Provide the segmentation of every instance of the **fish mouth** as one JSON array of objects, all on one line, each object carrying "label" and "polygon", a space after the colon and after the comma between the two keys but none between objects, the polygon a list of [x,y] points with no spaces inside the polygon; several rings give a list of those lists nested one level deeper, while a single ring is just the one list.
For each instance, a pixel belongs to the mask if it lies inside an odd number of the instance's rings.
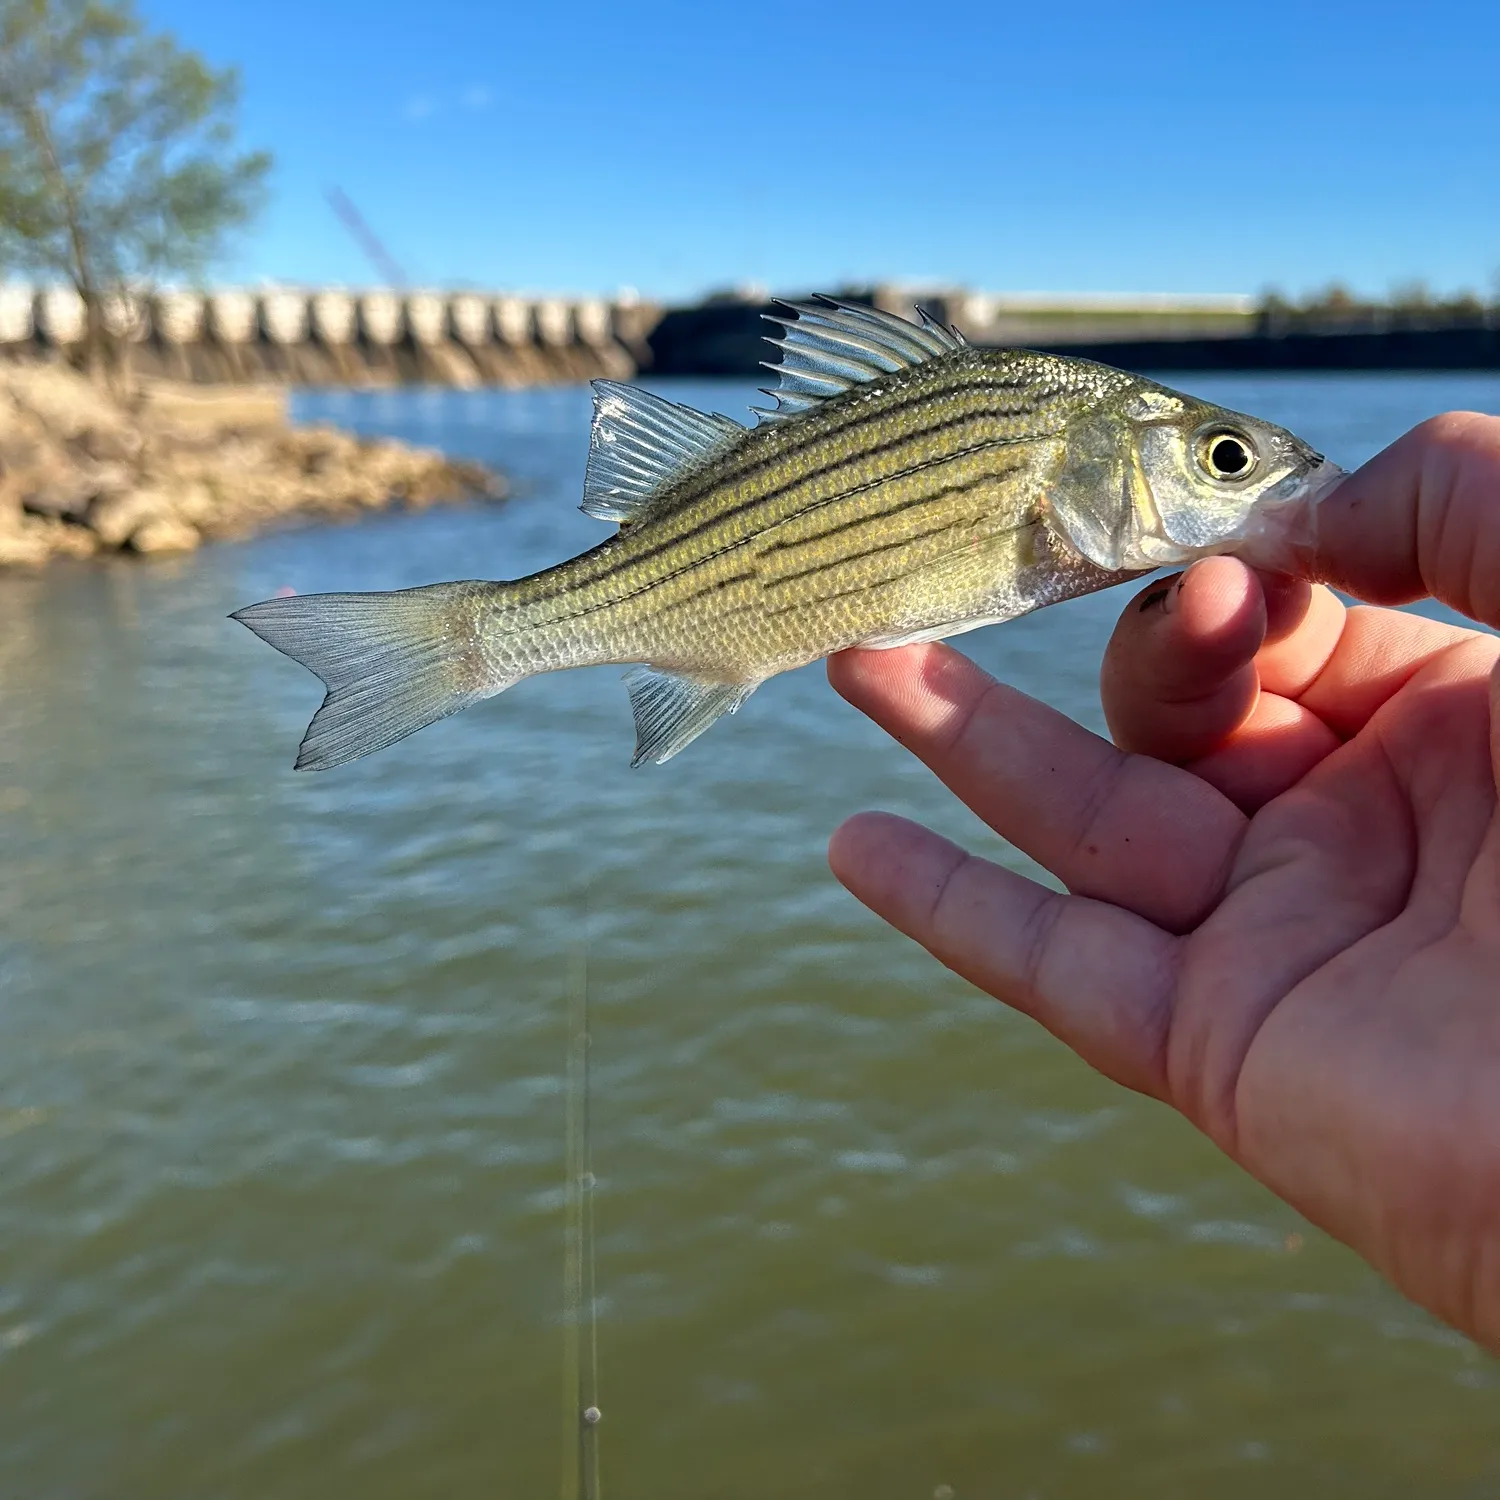
[{"label": "fish mouth", "polygon": [[1348,476],[1347,470],[1308,450],[1314,463],[1308,468],[1290,473],[1271,487],[1255,503],[1245,521],[1241,539],[1231,550],[1246,563],[1265,570],[1306,576],[1317,548],[1317,519],[1319,506]]},{"label": "fish mouth", "polygon": [[1307,467],[1290,473],[1265,492],[1257,503],[1257,507],[1293,501],[1318,502],[1347,476],[1347,471],[1309,448],[1306,453]]}]

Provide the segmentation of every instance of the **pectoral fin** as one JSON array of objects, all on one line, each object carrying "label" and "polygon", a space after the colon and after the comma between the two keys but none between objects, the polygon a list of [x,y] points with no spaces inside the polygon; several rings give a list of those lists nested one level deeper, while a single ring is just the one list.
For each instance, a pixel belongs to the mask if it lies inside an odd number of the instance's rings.
[{"label": "pectoral fin", "polygon": [[760,682],[711,682],[642,666],[630,672],[626,678],[636,725],[637,741],[632,767],[649,762],[659,764],[677,754],[725,713],[734,713],[753,692]]}]

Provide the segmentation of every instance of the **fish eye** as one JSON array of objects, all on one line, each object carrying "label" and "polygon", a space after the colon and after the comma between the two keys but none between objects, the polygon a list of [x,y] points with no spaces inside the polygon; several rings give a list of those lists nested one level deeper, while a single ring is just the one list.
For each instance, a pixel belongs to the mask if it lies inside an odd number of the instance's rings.
[{"label": "fish eye", "polygon": [[1257,468],[1258,456],[1250,437],[1237,431],[1225,429],[1216,429],[1203,434],[1197,442],[1197,456],[1199,465],[1212,479],[1224,481],[1238,481],[1246,478]]}]

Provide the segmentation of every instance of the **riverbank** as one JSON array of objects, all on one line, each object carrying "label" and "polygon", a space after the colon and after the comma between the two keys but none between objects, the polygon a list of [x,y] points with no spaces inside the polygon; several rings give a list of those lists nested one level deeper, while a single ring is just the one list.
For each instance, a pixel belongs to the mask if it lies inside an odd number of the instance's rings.
[{"label": "riverbank", "polygon": [[331,426],[292,426],[283,388],[264,386],[195,386],[163,381],[139,382],[128,394],[114,395],[64,365],[0,366],[0,569],[36,569],[60,557],[86,558],[105,553],[152,555],[190,551],[207,541],[241,537],[293,521],[346,519],[391,506],[417,507],[472,498],[503,498],[505,486],[490,470],[395,441],[361,439]]}]

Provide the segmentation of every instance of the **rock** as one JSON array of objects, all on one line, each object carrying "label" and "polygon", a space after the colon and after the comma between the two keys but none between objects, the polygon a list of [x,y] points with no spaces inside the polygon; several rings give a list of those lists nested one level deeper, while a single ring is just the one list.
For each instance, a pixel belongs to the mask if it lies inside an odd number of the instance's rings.
[{"label": "rock", "polygon": [[86,523],[106,548],[120,548],[130,541],[136,530],[148,522],[160,519],[172,519],[170,498],[167,492],[154,488],[139,488],[102,496],[90,507]]},{"label": "rock", "polygon": [[201,541],[200,533],[190,524],[173,516],[163,515],[146,521],[131,534],[129,544],[133,551],[144,554],[159,554],[189,551],[195,549]]},{"label": "rock", "polygon": [[43,449],[36,439],[19,431],[0,426],[0,474],[29,469],[43,459]]},{"label": "rock", "polygon": [[196,528],[199,523],[209,521],[219,507],[219,501],[213,489],[203,480],[187,479],[174,486],[171,495],[171,506],[175,517]]},{"label": "rock", "polygon": [[21,504],[25,511],[33,515],[82,520],[90,505],[98,492],[87,475],[64,471],[24,489],[21,496]]},{"label": "rock", "polygon": [[142,382],[135,399],[136,414],[145,430],[162,433],[175,443],[187,446],[213,446],[229,432],[284,432],[288,425],[288,394],[284,387],[273,385],[207,387],[155,380]]},{"label": "rock", "polygon": [[116,464],[132,462],[139,457],[144,441],[142,433],[133,430],[87,427],[74,441],[76,446],[86,457],[100,462]]},{"label": "rock", "polygon": [[39,519],[31,523],[41,529],[54,556],[81,558],[91,557],[100,550],[98,540],[94,533],[86,528],[60,521]]},{"label": "rock", "polygon": [[358,456],[360,442],[352,435],[324,425],[289,431],[277,444],[278,452],[309,476],[327,475],[347,465]]},{"label": "rock", "polygon": [[93,505],[100,497],[130,488],[133,478],[130,468],[123,464],[100,464],[72,469],[56,466],[44,474],[36,485],[22,492],[22,508],[33,514],[83,522]]},{"label": "rock", "polygon": [[86,433],[96,434],[101,441],[104,433],[124,434],[132,425],[126,412],[109,392],[82,374],[64,365],[16,365],[0,367],[0,385],[18,410],[35,421],[57,442],[71,442]]},{"label": "rock", "polygon": [[83,528],[52,519],[24,515],[10,524],[0,519],[0,567],[34,569],[59,556],[84,557],[92,555],[97,550],[97,540],[91,532]]},{"label": "rock", "polygon": [[0,528],[0,567],[27,569],[41,567],[55,554],[49,540],[40,535],[21,529]]}]

